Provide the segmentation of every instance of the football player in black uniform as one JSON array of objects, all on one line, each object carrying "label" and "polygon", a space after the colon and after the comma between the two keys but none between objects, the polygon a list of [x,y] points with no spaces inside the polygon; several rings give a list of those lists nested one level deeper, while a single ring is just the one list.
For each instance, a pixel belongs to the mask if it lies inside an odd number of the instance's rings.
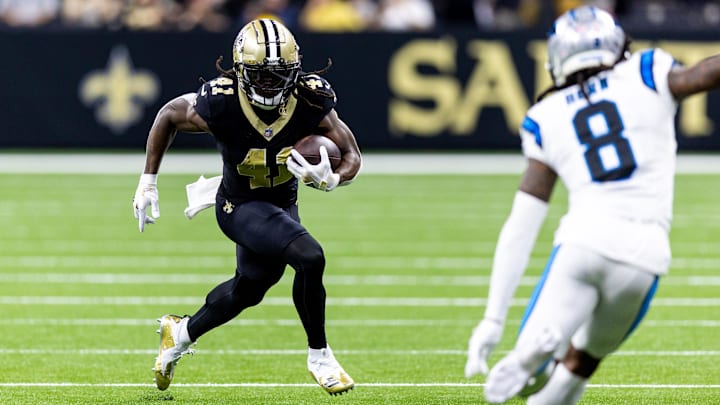
[{"label": "football player in black uniform", "polygon": [[[197,93],[184,94],[170,101],[160,109],[148,135],[145,167],[133,201],[134,212],[142,233],[145,224],[154,223],[159,214],[157,176],[162,158],[178,131],[208,133],[213,135],[223,158],[223,176],[216,197],[216,217],[220,228],[236,245],[237,266],[233,278],[220,284],[210,291],[203,306],[192,316],[165,315],[160,320],[160,348],[154,367],[156,385],[161,391],[168,388],[178,361],[200,336],[236,317],[242,310],[260,303],[268,289],[279,281],[288,264],[295,270],[292,294],[294,303],[308,339],[308,369],[319,385],[332,395],[352,389],[354,382],[336,360],[325,337],[325,311],[326,293],[322,281],[325,259],[322,247],[299,222],[297,200],[298,177],[304,183],[321,190],[330,191],[353,180],[361,169],[361,155],[354,135],[334,110],[336,96],[330,84],[318,74],[302,73],[299,48],[291,32],[279,22],[268,19],[257,19],[244,26],[233,43],[233,70],[223,70],[217,62],[220,76],[202,85]],[[342,163],[333,171],[324,151],[320,164],[312,165],[291,150],[296,141],[309,134],[322,134],[333,140],[341,149]],[[145,214],[149,206],[152,216]]]}]

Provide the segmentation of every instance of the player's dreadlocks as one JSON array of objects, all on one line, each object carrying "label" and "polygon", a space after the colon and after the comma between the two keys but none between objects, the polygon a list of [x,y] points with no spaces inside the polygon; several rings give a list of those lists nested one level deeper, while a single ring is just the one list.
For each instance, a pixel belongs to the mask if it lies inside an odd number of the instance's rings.
[{"label": "player's dreadlocks", "polygon": [[307,72],[303,72],[301,73],[307,74],[311,74],[324,75],[332,67],[333,63],[331,58],[328,58],[326,66],[321,69],[315,71]]},{"label": "player's dreadlocks", "polygon": [[221,64],[224,58],[221,54],[216,60],[215,65],[217,71],[219,72],[221,76],[233,79],[237,77],[236,76],[235,72],[231,69],[224,69]]},{"label": "player's dreadlocks", "polygon": [[626,35],[623,50],[615,63],[611,66],[606,66],[584,69],[569,75],[564,85],[559,86],[553,85],[544,91],[537,97],[536,102],[540,101],[551,93],[575,85],[579,85],[584,98],[589,101],[589,96],[586,87],[586,80],[591,77],[602,71],[611,69],[618,63],[626,59],[629,53],[629,47],[632,40],[629,36]]}]

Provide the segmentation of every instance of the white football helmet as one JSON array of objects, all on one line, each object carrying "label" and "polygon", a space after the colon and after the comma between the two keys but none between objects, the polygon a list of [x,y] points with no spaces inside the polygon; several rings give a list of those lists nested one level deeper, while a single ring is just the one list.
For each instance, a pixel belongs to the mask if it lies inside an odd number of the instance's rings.
[{"label": "white football helmet", "polygon": [[284,103],[295,85],[301,66],[300,60],[299,47],[292,33],[280,22],[270,19],[256,19],[245,25],[238,34],[233,45],[233,68],[239,80],[241,89],[246,95],[251,103],[262,108],[269,109],[275,108]]},{"label": "white football helmet", "polygon": [[598,8],[590,6],[581,6],[568,11],[556,19],[548,38],[548,69],[557,88],[565,85],[568,77],[573,74],[584,69],[602,67],[610,67],[621,60],[626,49],[626,35],[624,31],[609,13]]}]

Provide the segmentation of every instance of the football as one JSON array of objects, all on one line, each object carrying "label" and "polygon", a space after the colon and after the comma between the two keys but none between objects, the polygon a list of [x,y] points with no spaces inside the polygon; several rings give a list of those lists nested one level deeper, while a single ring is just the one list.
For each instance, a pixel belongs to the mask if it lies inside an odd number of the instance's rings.
[{"label": "football", "polygon": [[327,150],[331,166],[333,171],[340,165],[341,159],[341,155],[339,147],[330,139],[324,136],[318,135],[310,135],[300,139],[294,144],[293,148],[299,152],[308,162],[314,165],[320,163],[320,146],[325,146]]}]

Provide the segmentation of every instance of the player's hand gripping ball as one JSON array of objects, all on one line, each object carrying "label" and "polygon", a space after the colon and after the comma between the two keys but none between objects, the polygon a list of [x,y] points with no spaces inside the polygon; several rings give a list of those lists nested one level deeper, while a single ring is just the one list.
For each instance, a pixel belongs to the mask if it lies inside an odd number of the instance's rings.
[{"label": "player's hand gripping ball", "polygon": [[287,168],[298,180],[309,186],[325,191],[330,191],[337,187],[340,181],[340,175],[334,172],[341,162],[341,154],[339,148],[333,141],[326,137],[317,135],[311,135],[301,139],[296,143],[291,151],[291,155],[286,162]]},{"label": "player's hand gripping ball", "polygon": [[330,138],[319,135],[309,135],[298,140],[293,147],[293,149],[300,153],[305,158],[307,162],[313,165],[319,164],[321,159],[320,152],[320,146],[325,146],[327,151],[330,162],[331,168],[334,171],[339,165],[341,161],[341,153],[339,148]]}]

